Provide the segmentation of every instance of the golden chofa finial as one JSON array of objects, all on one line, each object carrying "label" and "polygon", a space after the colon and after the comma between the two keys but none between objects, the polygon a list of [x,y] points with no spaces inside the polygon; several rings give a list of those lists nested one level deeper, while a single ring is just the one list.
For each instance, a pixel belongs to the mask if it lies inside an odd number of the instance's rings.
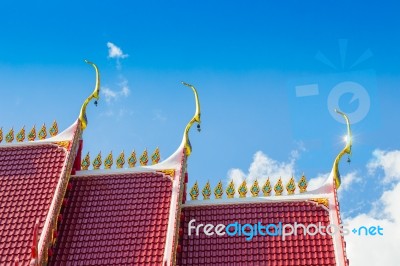
[{"label": "golden chofa finial", "polygon": [[91,95],[85,100],[81,108],[80,112],[79,119],[81,123],[82,130],[84,130],[87,126],[88,121],[87,120],[86,112],[86,108],[88,104],[93,98],[96,99],[94,103],[97,107],[97,100],[99,100],[100,86],[100,77],[99,72],[97,67],[94,63],[90,62],[87,60],[85,60],[86,63],[92,65],[95,70],[96,74],[96,81],[95,88]]},{"label": "golden chofa finial", "polygon": [[[336,190],[340,187],[341,182],[339,170],[339,162],[343,155],[347,153],[347,154],[351,155],[352,143],[352,137],[349,119],[348,118],[346,114],[336,109],[335,108],[335,112],[341,115],[342,115],[346,122],[347,126],[347,134],[345,138],[346,144],[342,151],[339,153],[335,159],[333,166],[333,172]],[[350,162],[350,158],[348,158],[348,162]]]},{"label": "golden chofa finial", "polygon": [[196,106],[196,110],[194,115],[187,125],[184,132],[185,146],[185,153],[187,157],[191,154],[192,148],[190,143],[188,134],[190,129],[194,123],[197,123],[197,128],[200,133],[201,129],[200,126],[201,122],[201,118],[200,105],[197,91],[194,86],[184,82],[182,82],[182,84],[189,87],[193,90],[195,98]]}]

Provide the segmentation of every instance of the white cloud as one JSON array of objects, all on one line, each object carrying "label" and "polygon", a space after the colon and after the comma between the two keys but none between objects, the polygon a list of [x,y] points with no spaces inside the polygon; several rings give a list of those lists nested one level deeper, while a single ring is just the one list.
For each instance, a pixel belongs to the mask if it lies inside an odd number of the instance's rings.
[{"label": "white cloud", "polygon": [[371,175],[375,174],[377,169],[382,169],[385,175],[384,182],[400,181],[400,150],[388,151],[378,150],[373,151],[373,157],[371,161],[367,165],[368,170]]},{"label": "white cloud", "polygon": [[359,266],[370,265],[380,265],[397,266],[400,259],[399,245],[400,241],[400,184],[399,180],[400,172],[400,151],[396,150],[392,151],[385,151],[377,150],[373,152],[373,159],[368,163],[367,167],[371,174],[376,172],[379,169],[383,170],[386,182],[395,181],[392,187],[383,193],[379,200],[374,204],[374,208],[368,213],[363,213],[351,218],[343,219],[344,223],[349,225],[349,228],[357,228],[361,226],[379,226],[383,228],[383,236],[359,236],[352,233],[345,237],[347,244],[347,253],[351,265]]},{"label": "white cloud", "polygon": [[153,110],[153,120],[161,122],[166,122],[167,118],[165,114],[165,113],[158,109],[154,109],[156,110]]},{"label": "white cloud", "polygon": [[326,173],[324,174],[320,174],[316,177],[315,178],[311,178],[308,182],[308,185],[307,190],[309,191],[314,190],[322,186],[323,184],[327,179],[329,177],[330,173]]},{"label": "white cloud", "polygon": [[123,52],[120,47],[116,46],[114,43],[108,42],[107,41],[108,53],[108,57],[110,58],[119,59],[123,59],[127,57],[128,57],[128,55],[123,53]]},{"label": "white cloud", "polygon": [[101,91],[101,92],[104,96],[106,100],[106,102],[110,102],[116,99],[118,94],[117,92],[112,90],[107,87],[102,87],[100,91]]},{"label": "white cloud", "polygon": [[345,175],[341,178],[341,185],[339,190],[339,194],[342,191],[346,191],[350,189],[354,183],[360,183],[362,180],[357,171],[353,171]]},{"label": "white cloud", "polygon": [[125,98],[129,96],[130,92],[130,90],[128,84],[128,80],[123,77],[122,76],[122,81],[118,84],[119,88],[119,90],[113,90],[108,87],[102,87],[100,91],[104,96],[107,103],[110,103],[117,100],[121,97],[123,97]]}]

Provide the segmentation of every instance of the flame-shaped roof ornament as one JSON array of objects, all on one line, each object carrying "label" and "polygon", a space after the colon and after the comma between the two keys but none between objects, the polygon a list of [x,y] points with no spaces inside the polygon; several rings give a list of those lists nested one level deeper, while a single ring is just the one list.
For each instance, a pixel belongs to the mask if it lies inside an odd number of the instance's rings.
[{"label": "flame-shaped roof ornament", "polygon": [[198,123],[197,128],[197,129],[200,133],[201,129],[200,126],[201,122],[201,118],[200,105],[197,91],[194,86],[184,82],[182,82],[182,84],[192,89],[195,97],[196,106],[196,110],[194,115],[187,125],[184,132],[185,148],[185,153],[187,157],[191,154],[192,148],[190,143],[188,134],[190,129],[195,122]]},{"label": "flame-shaped roof ornament", "polygon": [[81,123],[82,130],[84,130],[87,126],[88,121],[87,120],[86,112],[86,108],[89,102],[94,98],[96,99],[94,103],[97,107],[97,100],[99,100],[100,86],[100,77],[99,72],[97,66],[93,63],[87,60],[85,60],[86,63],[91,65],[94,67],[96,74],[96,83],[95,88],[91,95],[85,100],[81,108],[80,112],[79,119]]},{"label": "flame-shaped roof ornament", "polygon": [[341,181],[339,170],[339,162],[343,155],[347,153],[347,154],[351,155],[352,143],[352,137],[349,119],[348,118],[346,114],[336,109],[335,108],[335,112],[341,115],[342,115],[345,120],[347,125],[347,129],[346,144],[345,146],[337,156],[334,162],[333,167],[333,172],[336,190],[340,187]]}]

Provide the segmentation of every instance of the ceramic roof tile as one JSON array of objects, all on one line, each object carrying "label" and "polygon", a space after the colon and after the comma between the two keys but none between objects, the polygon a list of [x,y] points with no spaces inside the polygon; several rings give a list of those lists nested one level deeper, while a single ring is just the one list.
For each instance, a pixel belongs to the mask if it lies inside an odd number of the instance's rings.
[{"label": "ceramic roof tile", "polygon": [[59,234],[55,247],[53,255],[49,261],[49,265],[135,265],[140,264],[161,265],[163,258],[172,189],[172,182],[160,173],[132,173],[127,174],[81,177],[71,177],[70,182],[73,188],[67,192],[68,205],[61,211],[64,220],[59,224]]},{"label": "ceramic roof tile", "polygon": [[255,236],[251,241],[246,241],[245,236],[219,236],[215,234],[210,236],[200,233],[200,235],[188,235],[188,224],[192,219],[196,220],[195,225],[204,224],[222,224],[227,225],[234,222],[254,224],[261,221],[264,226],[271,223],[302,223],[306,226],[311,223],[316,224],[320,223],[325,226],[329,225],[329,215],[327,211],[311,202],[283,202],[269,203],[234,204],[199,206],[187,206],[182,209],[184,220],[181,225],[184,230],[179,242],[182,248],[177,257],[177,265],[257,265],[280,266],[286,265],[299,266],[305,265],[310,266],[331,266],[336,265],[332,237],[327,234],[325,236],[318,234],[314,236],[305,236],[301,234],[287,237],[284,242],[279,236]]},{"label": "ceramic roof tile", "polygon": [[[41,231],[53,196],[56,185],[61,174],[62,166],[66,158],[66,154],[63,149],[53,145],[45,144],[41,145],[10,147],[0,147],[0,265],[12,264],[17,258],[22,265],[29,265],[33,228],[36,220],[39,219],[39,232]],[[50,162],[55,160],[57,163]]]}]

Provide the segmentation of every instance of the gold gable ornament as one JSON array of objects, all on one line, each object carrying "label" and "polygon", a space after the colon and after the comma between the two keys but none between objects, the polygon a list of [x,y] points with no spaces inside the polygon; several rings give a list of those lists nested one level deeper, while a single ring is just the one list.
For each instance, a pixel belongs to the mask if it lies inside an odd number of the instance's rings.
[{"label": "gold gable ornament", "polygon": [[3,131],[1,126],[0,129],[0,144],[3,140]]},{"label": "gold gable ornament", "polygon": [[340,152],[334,160],[333,169],[334,180],[336,189],[338,189],[339,188],[341,184],[341,180],[339,170],[339,163],[341,159],[344,154],[349,154],[348,161],[350,164],[350,156],[352,152],[352,135],[351,131],[350,122],[346,114],[336,109],[335,108],[335,112],[341,115],[342,115],[346,122],[347,128],[346,144],[345,146]]},{"label": "gold gable ornament", "polygon": [[219,182],[215,188],[214,190],[214,194],[216,199],[221,199],[223,195],[223,188],[222,183],[220,180]]},{"label": "gold gable ornament", "polygon": [[85,60],[86,63],[92,65],[95,70],[96,76],[96,82],[94,90],[84,102],[82,106],[80,111],[79,118],[78,118],[80,122],[82,130],[85,130],[86,127],[88,122],[86,114],[86,109],[89,102],[93,99],[95,99],[95,103],[94,101],[95,106],[97,106],[97,101],[99,100],[100,92],[100,76],[99,71],[97,67],[94,63],[90,62],[87,60]]},{"label": "gold gable ornament", "polygon": [[192,152],[192,147],[190,143],[189,136],[189,131],[193,124],[197,122],[197,129],[199,133],[201,130],[200,126],[201,122],[200,104],[197,91],[195,87],[187,83],[183,82],[182,83],[182,84],[192,89],[193,92],[195,97],[196,108],[195,113],[194,115],[185,128],[184,133],[184,137],[185,141],[184,146],[184,151],[186,156],[190,156],[191,152]]}]

